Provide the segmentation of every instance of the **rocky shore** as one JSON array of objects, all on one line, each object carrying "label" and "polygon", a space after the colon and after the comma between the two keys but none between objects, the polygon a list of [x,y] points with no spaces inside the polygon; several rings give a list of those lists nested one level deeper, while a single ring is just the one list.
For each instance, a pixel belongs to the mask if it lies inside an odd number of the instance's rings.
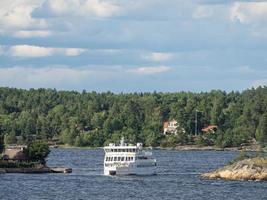
[{"label": "rocky shore", "polygon": [[267,149],[263,149],[258,145],[252,145],[237,147],[230,147],[222,148],[214,146],[208,146],[190,145],[178,145],[175,147],[154,147],[154,149],[172,150],[183,151],[241,151],[252,152],[263,151],[267,151]]},{"label": "rocky shore", "polygon": [[258,181],[263,180],[267,180],[267,157],[254,157],[256,158],[252,158],[239,161],[212,172],[202,174],[201,176],[202,178],[215,179],[236,180],[256,180]]}]

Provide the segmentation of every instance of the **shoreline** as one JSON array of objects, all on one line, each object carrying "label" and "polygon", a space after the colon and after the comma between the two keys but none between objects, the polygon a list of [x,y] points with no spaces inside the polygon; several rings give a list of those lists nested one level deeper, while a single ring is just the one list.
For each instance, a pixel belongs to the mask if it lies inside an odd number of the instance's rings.
[{"label": "shoreline", "polygon": [[0,168],[0,174],[11,173],[23,173],[34,174],[51,173],[72,173],[72,169],[71,168],[59,167],[43,167],[41,168]]},{"label": "shoreline", "polygon": [[[234,151],[241,152],[239,151],[258,152],[267,152],[267,149],[262,149],[257,145],[246,146],[240,147],[230,147],[222,148],[214,146],[207,146],[189,145],[179,145],[175,147],[159,147],[161,146],[153,147],[143,147],[146,148],[151,148],[157,150],[167,150],[186,151]],[[64,145],[59,145],[58,148],[61,149],[101,149],[104,147],[79,147]]]},{"label": "shoreline", "polygon": [[[261,149],[257,146],[252,146],[234,147],[228,147],[224,148],[213,146],[207,146],[189,145],[180,145],[172,148],[173,150],[182,151],[238,151],[236,152],[242,151],[255,152],[259,151],[263,151],[263,149]],[[161,147],[158,148],[161,149]],[[163,149],[165,149],[164,147]],[[167,149],[169,149],[168,147]]]}]

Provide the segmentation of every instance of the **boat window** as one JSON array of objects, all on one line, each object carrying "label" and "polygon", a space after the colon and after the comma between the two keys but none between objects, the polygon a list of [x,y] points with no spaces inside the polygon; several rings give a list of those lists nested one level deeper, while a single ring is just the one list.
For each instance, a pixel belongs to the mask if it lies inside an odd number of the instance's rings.
[{"label": "boat window", "polygon": [[106,157],[106,162],[108,159],[108,157]]},{"label": "boat window", "polygon": [[123,158],[122,156],[121,161],[124,161],[124,157]]},{"label": "boat window", "polygon": [[117,161],[117,157],[114,157],[114,161]]},{"label": "boat window", "polygon": [[141,156],[137,158],[141,160],[147,159],[149,158],[142,156]]},{"label": "boat window", "polygon": [[111,149],[111,152],[113,152],[113,149]]},{"label": "boat window", "polygon": [[111,161],[113,161],[113,157],[111,157]]},{"label": "boat window", "polygon": [[130,157],[130,161],[133,161],[133,157]]},{"label": "boat window", "polygon": [[133,152],[135,152],[135,149],[133,149]]},{"label": "boat window", "polygon": [[118,161],[121,161],[121,157],[118,157]]}]

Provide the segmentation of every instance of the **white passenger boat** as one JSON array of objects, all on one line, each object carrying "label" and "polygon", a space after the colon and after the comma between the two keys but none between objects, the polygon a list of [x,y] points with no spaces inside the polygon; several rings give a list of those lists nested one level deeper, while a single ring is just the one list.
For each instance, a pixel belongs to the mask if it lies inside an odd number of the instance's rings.
[{"label": "white passenger boat", "polygon": [[109,146],[104,147],[105,154],[104,163],[104,175],[152,175],[156,174],[156,160],[152,156],[152,152],[144,150],[142,143],[137,143],[136,146],[127,145],[122,137],[120,145],[116,145],[112,143],[109,144]]}]

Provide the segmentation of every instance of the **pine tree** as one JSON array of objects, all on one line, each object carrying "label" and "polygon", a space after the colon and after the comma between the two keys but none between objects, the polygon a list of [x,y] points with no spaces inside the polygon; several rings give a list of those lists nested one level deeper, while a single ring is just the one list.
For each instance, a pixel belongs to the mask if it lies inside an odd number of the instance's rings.
[{"label": "pine tree", "polygon": [[257,141],[263,146],[266,146],[267,144],[267,113],[265,113],[265,115],[264,113],[260,119],[260,122],[257,130],[256,137]]},{"label": "pine tree", "polygon": [[0,137],[0,155],[4,150],[4,138],[1,134]]}]

